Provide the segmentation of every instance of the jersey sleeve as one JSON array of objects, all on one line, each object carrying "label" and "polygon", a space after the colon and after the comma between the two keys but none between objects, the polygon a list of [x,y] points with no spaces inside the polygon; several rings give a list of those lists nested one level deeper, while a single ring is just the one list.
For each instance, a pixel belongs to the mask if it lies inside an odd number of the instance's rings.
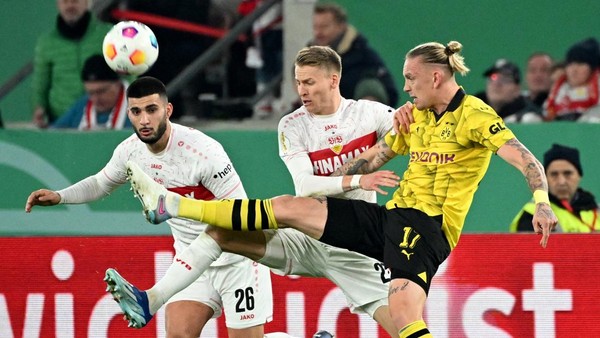
[{"label": "jersey sleeve", "polygon": [[278,126],[278,137],[279,155],[281,159],[285,162],[289,159],[297,156],[301,156],[309,154],[307,151],[308,147],[299,129],[292,127],[283,128],[283,119]]},{"label": "jersey sleeve", "polygon": [[216,199],[231,198],[247,198],[247,196],[240,178],[224,148],[216,141],[212,140],[210,147],[210,151],[207,152],[207,158],[202,161],[200,176],[202,185],[210,191],[214,195]]},{"label": "jersey sleeve", "polygon": [[136,138],[138,136],[132,135],[117,146],[113,152],[112,156],[105,166],[97,176],[98,180],[103,180],[112,184],[124,184],[127,178],[126,167],[127,162],[129,159],[132,152],[131,148],[135,140],[131,138]]},{"label": "jersey sleeve", "polygon": [[464,107],[468,110],[465,113],[465,126],[469,132],[467,133],[469,140],[480,144],[489,149],[495,153],[503,145],[509,140],[515,138],[515,136],[510,129],[506,126],[504,122],[492,108],[484,104],[482,105]]},{"label": "jersey sleeve", "polygon": [[378,139],[382,138],[392,129],[393,125],[393,120],[395,109],[393,108],[377,102],[372,102],[377,104],[375,108],[375,112],[377,121],[377,131]]}]

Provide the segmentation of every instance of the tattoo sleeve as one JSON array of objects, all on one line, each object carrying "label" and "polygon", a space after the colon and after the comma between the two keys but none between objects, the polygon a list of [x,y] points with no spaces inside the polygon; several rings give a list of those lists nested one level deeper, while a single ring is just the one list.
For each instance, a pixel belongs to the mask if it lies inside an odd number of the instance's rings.
[{"label": "tattoo sleeve", "polygon": [[522,171],[529,187],[532,192],[541,189],[547,191],[548,189],[547,181],[544,172],[544,168],[531,152],[520,142],[514,138],[505,143],[519,152],[523,164]]},{"label": "tattoo sleeve", "polygon": [[395,155],[382,137],[374,146],[363,153],[359,156],[347,162],[333,173],[332,176],[352,175],[359,174],[367,174],[375,171],[392,159]]}]

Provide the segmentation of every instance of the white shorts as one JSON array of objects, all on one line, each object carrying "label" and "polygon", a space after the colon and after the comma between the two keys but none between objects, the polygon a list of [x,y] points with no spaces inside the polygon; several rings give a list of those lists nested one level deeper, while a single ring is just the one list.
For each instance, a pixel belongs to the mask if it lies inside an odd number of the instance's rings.
[{"label": "white shorts", "polygon": [[267,246],[265,255],[259,262],[269,267],[275,273],[281,275],[297,275],[327,278],[339,287],[346,297],[351,312],[356,313],[364,312],[372,317],[377,308],[388,303],[389,272],[381,262],[361,254],[322,243],[294,229],[286,228],[287,229],[271,230],[265,231]]},{"label": "white shorts", "polygon": [[209,267],[196,281],[183,290],[171,297],[167,303],[178,301],[196,301],[207,305],[213,309],[214,313],[213,318],[219,317],[224,309],[227,328],[241,329],[264,324],[271,321],[273,317],[273,300],[269,268],[245,258],[240,261],[229,265]]}]

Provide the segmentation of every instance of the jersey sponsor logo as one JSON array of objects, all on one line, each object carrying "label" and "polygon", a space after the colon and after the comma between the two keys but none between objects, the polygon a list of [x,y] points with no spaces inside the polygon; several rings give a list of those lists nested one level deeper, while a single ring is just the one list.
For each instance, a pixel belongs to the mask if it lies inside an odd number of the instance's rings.
[{"label": "jersey sponsor logo", "polygon": [[205,187],[200,184],[197,186],[189,186],[179,187],[167,188],[167,190],[171,191],[183,196],[194,199],[199,200],[213,200],[215,197],[213,193]]},{"label": "jersey sponsor logo", "polygon": [[154,169],[162,169],[162,165],[160,164],[151,164],[151,168]]},{"label": "jersey sponsor logo", "polygon": [[410,154],[410,162],[433,163],[438,164],[442,164],[454,162],[456,154],[445,153],[429,152],[428,151],[422,152],[412,151]]},{"label": "jersey sponsor logo", "polygon": [[327,131],[332,129],[336,129],[338,128],[337,124],[329,124],[331,125],[327,125],[324,127],[324,131]]},{"label": "jersey sponsor logo", "polygon": [[[328,176],[348,161],[356,157],[374,145],[377,140],[376,132],[371,133],[355,139],[345,144],[330,144],[330,148],[320,150],[308,153],[308,155],[313,165],[313,171],[316,176]],[[335,142],[335,140],[328,139],[328,142]]]},{"label": "jersey sponsor logo", "polygon": [[254,319],[254,314],[244,314],[240,315],[240,320],[247,320]]},{"label": "jersey sponsor logo", "polygon": [[494,135],[501,131],[506,129],[506,128],[502,123],[498,122],[489,127],[489,132],[493,135]]},{"label": "jersey sponsor logo", "polygon": [[225,168],[213,176],[216,180],[217,176],[219,178],[223,178],[229,174],[233,171],[233,168],[231,164],[227,164]]}]

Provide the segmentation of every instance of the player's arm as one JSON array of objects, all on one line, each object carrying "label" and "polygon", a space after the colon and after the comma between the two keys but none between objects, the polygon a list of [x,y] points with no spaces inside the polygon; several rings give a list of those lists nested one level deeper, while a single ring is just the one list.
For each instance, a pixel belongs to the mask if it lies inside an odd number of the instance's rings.
[{"label": "player's arm", "polygon": [[40,189],[33,192],[28,197],[25,208],[25,212],[31,212],[32,207],[36,205],[45,206],[52,206],[58,204],[79,204],[97,200],[110,194],[119,184],[111,181],[101,172],[93,176],[88,177],[64,189],[58,191],[54,191],[46,189]]},{"label": "player's arm", "polygon": [[393,171],[387,170],[376,171],[397,155],[387,144],[385,138],[381,138],[375,145],[359,155],[358,157],[348,161],[334,172],[332,176],[343,176],[344,181],[349,181],[353,177],[360,175],[360,188],[367,190],[374,190],[384,195],[388,194],[380,188],[380,186],[393,187],[397,187],[399,178]]},{"label": "player's arm", "polygon": [[542,239],[539,243],[545,248],[551,231],[557,225],[557,219],[550,206],[548,195],[548,186],[543,167],[531,152],[520,142],[515,138],[508,141],[498,149],[497,154],[507,162],[523,173],[529,187],[533,194],[536,205],[536,209],[533,219],[533,228],[536,233],[542,234]]},{"label": "player's arm", "polygon": [[379,169],[397,155],[387,144],[385,138],[381,138],[375,145],[359,155],[359,156],[347,162],[335,171],[333,175],[337,176],[342,175],[367,174],[372,173]]}]

